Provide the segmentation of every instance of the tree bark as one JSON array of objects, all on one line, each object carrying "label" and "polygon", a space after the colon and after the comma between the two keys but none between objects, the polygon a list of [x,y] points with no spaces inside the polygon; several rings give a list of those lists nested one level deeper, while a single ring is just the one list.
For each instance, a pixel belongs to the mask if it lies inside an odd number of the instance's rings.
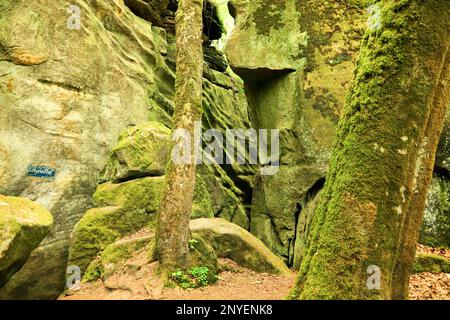
[{"label": "tree bark", "polygon": [[[450,42],[450,2],[446,0],[383,0],[376,3],[381,9],[381,23],[369,28],[363,40],[354,80],[338,128],[337,143],[331,159],[326,183],[312,222],[305,249],[302,255],[300,271],[291,297],[302,299],[398,299],[407,297],[409,276],[414,256],[418,233],[423,213],[426,193],[431,177],[436,149],[450,92],[449,48]],[[378,289],[367,285],[371,270],[379,270],[381,283]]]},{"label": "tree bark", "polygon": [[398,254],[393,278],[392,295],[392,299],[407,299],[409,291],[409,279],[416,252],[416,246],[419,238],[420,228],[422,223],[427,193],[432,177],[435,160],[435,155],[444,123],[447,103],[450,99],[449,77],[450,73],[450,49],[441,71],[441,76],[435,89],[432,105],[434,112],[430,113],[426,129],[419,152],[418,161],[414,169],[416,173],[414,183],[413,193],[409,202],[409,208],[403,222],[403,229],[398,247]]},{"label": "tree bark", "polygon": [[188,257],[189,223],[192,207],[196,170],[194,160],[194,123],[201,120],[202,108],[203,55],[202,42],[202,12],[203,0],[180,0],[176,17],[176,44],[177,48],[176,67],[176,81],[175,108],[173,118],[173,130],[183,129],[189,132],[191,140],[190,150],[191,160],[188,164],[175,164],[172,156],[169,160],[166,171],[166,183],[165,192],[161,201],[158,218],[156,237],[156,255],[159,260],[162,271],[172,271],[178,268],[185,269],[188,265]]}]

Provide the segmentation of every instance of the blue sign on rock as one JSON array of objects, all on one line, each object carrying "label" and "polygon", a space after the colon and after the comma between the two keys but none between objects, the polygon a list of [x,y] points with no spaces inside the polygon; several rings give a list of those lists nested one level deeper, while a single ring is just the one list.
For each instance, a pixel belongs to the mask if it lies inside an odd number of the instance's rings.
[{"label": "blue sign on rock", "polygon": [[49,168],[45,166],[34,166],[30,165],[27,169],[27,176],[45,178],[51,178],[55,177],[56,173],[56,169]]}]

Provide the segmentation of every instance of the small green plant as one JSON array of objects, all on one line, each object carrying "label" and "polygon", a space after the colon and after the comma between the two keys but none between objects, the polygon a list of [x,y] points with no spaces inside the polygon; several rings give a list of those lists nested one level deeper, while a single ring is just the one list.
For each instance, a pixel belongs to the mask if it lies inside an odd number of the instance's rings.
[{"label": "small green plant", "polygon": [[191,276],[197,279],[197,284],[198,282],[199,286],[207,286],[209,282],[209,269],[206,267],[195,267],[191,269],[190,270],[189,272]]},{"label": "small green plant", "polygon": [[204,287],[218,280],[217,275],[211,272],[208,267],[201,266],[193,267],[186,271],[178,270],[172,273],[171,278],[177,285],[184,289]]}]

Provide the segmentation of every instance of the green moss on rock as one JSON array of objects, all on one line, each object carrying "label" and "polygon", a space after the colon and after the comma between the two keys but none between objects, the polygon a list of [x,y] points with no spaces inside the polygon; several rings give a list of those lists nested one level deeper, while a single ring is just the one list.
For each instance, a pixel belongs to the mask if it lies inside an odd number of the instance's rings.
[{"label": "green moss on rock", "polygon": [[94,281],[100,278],[106,278],[110,276],[131,257],[142,250],[150,250],[154,242],[154,235],[151,231],[149,235],[138,237],[139,238],[123,239],[119,240],[107,246],[97,258],[90,263],[83,278],[84,282]]},{"label": "green moss on rock", "polygon": [[108,162],[102,174],[101,181],[111,181],[118,182],[146,176],[159,176],[164,175],[166,161],[169,153],[168,144],[170,137],[170,129],[158,122],[151,121],[125,130],[120,136],[117,145],[111,150]]},{"label": "green moss on rock", "polygon": [[141,179],[134,180],[120,184],[107,183],[98,187],[97,191],[94,195],[94,203],[101,208],[89,209],[75,227],[72,236],[72,243],[69,252],[69,265],[76,265],[80,267],[82,271],[85,271],[91,261],[107,246],[119,238],[132,233],[142,228],[147,225],[155,223],[160,198],[164,184],[164,177],[149,177]]},{"label": "green moss on rock", "polygon": [[39,244],[49,232],[53,223],[53,216],[44,207],[24,198],[10,197],[0,195],[0,287],[6,284],[12,275],[20,269],[26,261],[30,254]]},{"label": "green moss on rock", "polygon": [[245,267],[260,272],[265,272],[277,274],[289,274],[290,272],[286,265],[259,240],[247,231],[238,226],[223,219],[217,218],[203,218],[190,221],[190,231],[197,234],[203,239],[214,249],[218,257],[228,258]]},{"label": "green moss on rock", "polygon": [[416,273],[426,272],[437,273],[450,273],[450,261],[443,257],[437,255],[431,254],[417,254],[413,266],[413,272]]},{"label": "green moss on rock", "polygon": [[94,195],[94,204],[97,207],[112,206],[119,206],[126,210],[143,210],[149,214],[158,212],[159,202],[164,186],[164,177],[148,177],[146,178],[138,179],[118,184],[115,184],[110,182],[100,185]]},{"label": "green moss on rock", "polygon": [[189,242],[190,258],[190,266],[202,266],[207,267],[215,275],[218,271],[218,264],[217,255],[213,247],[204,240],[199,234],[193,233]]},{"label": "green moss on rock", "polygon": [[197,175],[194,190],[193,206],[192,208],[191,219],[214,217],[214,213],[210,194],[208,190],[205,182],[201,176]]}]

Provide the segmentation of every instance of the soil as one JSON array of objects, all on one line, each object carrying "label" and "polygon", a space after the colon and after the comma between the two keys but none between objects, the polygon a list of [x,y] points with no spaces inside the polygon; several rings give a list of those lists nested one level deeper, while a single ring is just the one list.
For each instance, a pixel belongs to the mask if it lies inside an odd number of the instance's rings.
[{"label": "soil", "polygon": [[[222,270],[217,282],[206,287],[196,289],[166,288],[156,274],[157,262],[148,264],[146,252],[141,252],[131,259],[119,270],[105,280],[98,280],[92,283],[83,284],[78,288],[69,290],[59,299],[66,300],[119,300],[123,299],[142,300],[279,300],[287,297],[295,279],[295,273],[285,276],[280,276],[263,273],[258,273],[242,267],[230,260],[224,259],[218,259]],[[450,274],[419,273],[412,276],[410,282],[410,300],[450,300]],[[434,253],[450,259],[450,250],[428,248],[424,246],[418,246],[418,252]]]}]

